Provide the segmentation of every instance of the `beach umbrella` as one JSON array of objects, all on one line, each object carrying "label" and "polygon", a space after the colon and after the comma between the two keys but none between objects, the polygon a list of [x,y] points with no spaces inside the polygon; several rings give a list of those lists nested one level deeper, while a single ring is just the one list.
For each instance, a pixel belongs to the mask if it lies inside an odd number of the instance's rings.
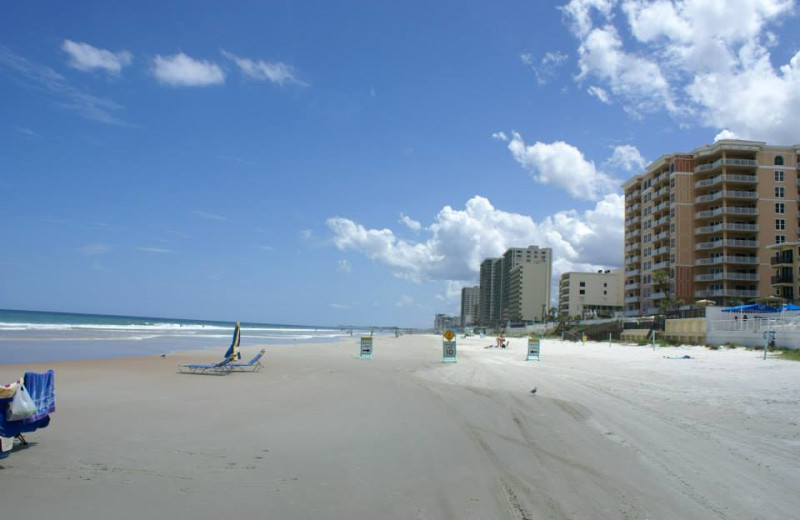
[{"label": "beach umbrella", "polygon": [[722,312],[740,312],[763,313],[775,313],[780,312],[780,309],[761,303],[753,303],[749,304],[739,305],[722,309]]},{"label": "beach umbrella", "polygon": [[240,327],[240,323],[236,321],[231,345],[227,351],[225,355],[225,359],[232,361],[241,359],[241,354],[239,350],[241,332]]}]

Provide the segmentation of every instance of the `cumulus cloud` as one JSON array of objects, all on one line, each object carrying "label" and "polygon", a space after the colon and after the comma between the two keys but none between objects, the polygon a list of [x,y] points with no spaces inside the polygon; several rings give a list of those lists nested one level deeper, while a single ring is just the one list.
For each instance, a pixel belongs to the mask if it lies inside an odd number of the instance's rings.
[{"label": "cumulus cloud", "polygon": [[636,147],[631,145],[621,145],[615,147],[612,155],[607,162],[610,166],[616,168],[629,172],[636,170],[643,170],[646,165],[646,162],[644,158]]},{"label": "cumulus cloud", "polygon": [[108,50],[97,48],[89,44],[66,39],[62,44],[61,49],[69,55],[68,65],[79,70],[86,71],[90,71],[96,69],[101,69],[110,74],[118,75],[125,66],[129,65],[132,61],[132,55],[129,51],[125,50],[114,52]]},{"label": "cumulus cloud", "polygon": [[578,81],[591,81],[607,92],[605,97],[590,87],[589,93],[606,103],[616,100],[631,114],[637,116],[663,109],[682,124],[703,125],[719,131],[725,129],[742,138],[789,144],[796,142],[798,129],[794,115],[800,107],[800,51],[791,49],[794,54],[786,63],[775,63],[769,49],[780,48],[779,38],[772,29],[782,23],[795,8],[793,0],[616,0],[573,0],[561,7],[566,22],[578,41],[579,67]]},{"label": "cumulus cloud", "polygon": [[562,141],[548,143],[537,142],[527,146],[519,133],[513,131],[511,140],[508,145],[513,157],[528,171],[536,182],[564,189],[572,196],[580,199],[597,200],[604,194],[616,189],[618,182],[596,168],[593,162],[587,160],[579,149]]},{"label": "cumulus cloud", "polygon": [[327,225],[333,235],[333,243],[340,250],[358,251],[367,257],[387,266],[396,276],[417,282],[432,280],[456,281],[474,284],[477,279],[480,263],[484,258],[501,256],[507,248],[534,245],[553,248],[555,277],[569,270],[597,269],[621,264],[623,223],[623,197],[618,194],[607,194],[592,209],[581,212],[574,210],[561,211],[537,223],[529,216],[498,210],[484,197],[476,196],[468,200],[462,210],[445,206],[426,229],[430,236],[424,241],[411,241],[398,238],[391,229],[371,229],[350,219],[339,217],[328,218]]},{"label": "cumulus cloud", "polygon": [[728,139],[738,139],[738,136],[734,133],[726,129],[725,129],[720,132],[714,137],[714,142],[721,140]]},{"label": "cumulus cloud", "polygon": [[597,98],[601,101],[606,104],[613,104],[607,92],[603,88],[593,85],[588,88],[587,91],[590,95]]},{"label": "cumulus cloud", "polygon": [[492,134],[492,138],[503,141],[508,141],[508,136],[504,133],[506,132],[499,131],[501,132],[496,132]]},{"label": "cumulus cloud", "polygon": [[246,76],[251,79],[262,81],[269,81],[274,84],[280,85],[289,84],[298,84],[307,87],[307,83],[299,80],[295,75],[292,67],[282,62],[268,62],[240,57],[222,49],[222,54],[237,65],[242,73]]},{"label": "cumulus cloud", "polygon": [[401,215],[399,222],[403,224],[410,229],[416,232],[420,230],[422,226],[420,222],[416,221],[405,215]]},{"label": "cumulus cloud", "polygon": [[159,82],[172,86],[204,86],[221,84],[225,82],[225,76],[221,68],[213,62],[193,59],[182,52],[171,56],[156,55],[153,61],[154,65],[153,74]]}]

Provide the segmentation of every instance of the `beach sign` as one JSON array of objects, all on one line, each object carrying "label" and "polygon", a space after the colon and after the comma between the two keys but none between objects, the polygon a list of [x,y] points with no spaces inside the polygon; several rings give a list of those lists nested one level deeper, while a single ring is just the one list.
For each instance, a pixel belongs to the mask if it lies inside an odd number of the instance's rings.
[{"label": "beach sign", "polygon": [[455,334],[449,329],[448,329],[443,333],[443,337],[448,341],[452,341],[455,336]]},{"label": "beach sign", "polygon": [[442,363],[457,363],[457,349],[455,340],[450,341],[443,341],[443,356]]},{"label": "beach sign", "polygon": [[526,361],[536,360],[540,360],[540,342],[538,339],[528,338],[528,345]]},{"label": "beach sign", "polygon": [[362,336],[360,343],[360,359],[373,359],[373,338],[369,336]]}]

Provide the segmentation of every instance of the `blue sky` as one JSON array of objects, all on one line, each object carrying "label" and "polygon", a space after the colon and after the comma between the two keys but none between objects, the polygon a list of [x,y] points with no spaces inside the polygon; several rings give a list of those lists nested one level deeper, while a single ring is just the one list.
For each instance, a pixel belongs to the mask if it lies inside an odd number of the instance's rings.
[{"label": "blue sky", "polygon": [[622,182],[661,154],[691,150],[725,136],[791,145],[800,142],[800,62],[796,2],[783,0],[581,0],[528,2],[233,2],[17,2],[4,4],[0,18],[0,222],[0,308],[145,315],[284,323],[430,326],[435,312],[458,313],[460,287],[477,284],[478,263],[510,247],[547,246],[554,249],[554,273],[619,266],[622,258]]}]

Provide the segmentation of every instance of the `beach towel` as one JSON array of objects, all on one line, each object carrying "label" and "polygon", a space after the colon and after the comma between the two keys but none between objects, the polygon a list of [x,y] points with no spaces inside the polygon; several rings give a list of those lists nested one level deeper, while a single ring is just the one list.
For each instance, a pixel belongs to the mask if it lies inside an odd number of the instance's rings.
[{"label": "beach towel", "polygon": [[0,399],[0,437],[13,437],[22,433],[29,433],[48,426],[50,422],[49,414],[55,412],[54,381],[54,372],[50,370],[42,374],[27,372],[24,378],[24,383],[36,406],[36,411],[33,416],[26,419],[15,421],[5,421],[5,411],[11,399]]}]

